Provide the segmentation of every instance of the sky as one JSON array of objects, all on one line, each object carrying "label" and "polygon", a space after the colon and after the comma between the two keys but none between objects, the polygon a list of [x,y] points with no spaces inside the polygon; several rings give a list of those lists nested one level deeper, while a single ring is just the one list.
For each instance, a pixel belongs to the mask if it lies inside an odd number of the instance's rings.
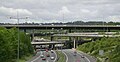
[{"label": "sky", "polygon": [[[120,0],[0,0],[0,23],[17,23],[17,20],[14,18],[17,18],[17,15],[19,19],[20,17],[20,23],[28,22],[29,23],[33,23],[31,22],[38,23],[44,23],[61,22],[65,22],[82,21],[86,22],[89,21],[103,21],[110,22],[108,21],[119,22],[120,20]],[[28,17],[28,19],[24,19],[27,17]],[[9,18],[12,17],[12,19]]]}]

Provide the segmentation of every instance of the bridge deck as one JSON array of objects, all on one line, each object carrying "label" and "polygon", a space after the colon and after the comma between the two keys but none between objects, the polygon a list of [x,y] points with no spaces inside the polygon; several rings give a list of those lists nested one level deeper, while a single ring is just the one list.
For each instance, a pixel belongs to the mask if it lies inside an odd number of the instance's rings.
[{"label": "bridge deck", "polygon": [[55,41],[51,41],[49,42],[31,42],[32,45],[45,45],[48,44],[46,45],[51,44],[62,44],[66,42],[61,42]]},{"label": "bridge deck", "polygon": [[54,34],[53,37],[119,37],[120,35],[81,35],[77,34],[79,35],[75,34]]}]

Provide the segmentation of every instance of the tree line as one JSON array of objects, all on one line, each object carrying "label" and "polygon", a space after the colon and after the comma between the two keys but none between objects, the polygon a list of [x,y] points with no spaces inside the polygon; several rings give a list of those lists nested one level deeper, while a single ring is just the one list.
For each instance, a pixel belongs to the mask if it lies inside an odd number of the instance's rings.
[{"label": "tree line", "polygon": [[21,57],[26,56],[33,53],[33,49],[31,43],[30,36],[25,34],[24,32],[17,31],[19,30],[16,28],[7,29],[3,27],[0,27],[0,62],[16,62],[17,58],[17,54],[18,40],[18,34],[19,32],[19,37],[20,39],[19,40],[20,44],[19,42],[20,46],[19,50],[20,54],[20,58],[23,58]]},{"label": "tree line", "polygon": [[[88,22],[80,21],[74,21],[72,22],[68,22],[64,23],[62,22],[48,23],[37,23],[33,22],[31,23],[25,22],[26,23],[21,23],[18,25],[120,25],[120,22],[115,22],[109,21],[111,22],[99,21],[86,21]],[[9,23],[0,23],[0,25],[14,25],[10,23]],[[17,25],[17,24],[13,24],[15,25]]]}]

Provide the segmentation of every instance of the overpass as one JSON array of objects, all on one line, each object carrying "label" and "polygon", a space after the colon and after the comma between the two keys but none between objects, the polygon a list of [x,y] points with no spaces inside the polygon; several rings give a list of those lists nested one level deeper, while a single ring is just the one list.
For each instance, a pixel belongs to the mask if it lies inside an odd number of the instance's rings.
[{"label": "overpass", "polygon": [[54,37],[91,37],[96,38],[97,36],[97,38],[101,37],[99,38],[104,37],[120,37],[120,35],[102,35],[96,34],[98,35],[91,34],[87,35],[83,34],[82,35],[76,34],[55,34],[51,36]]},{"label": "overpass", "polygon": [[106,35],[101,35],[97,33],[84,33],[86,34],[80,33],[70,33],[68,34],[56,34],[52,35],[51,39],[52,41],[54,37],[71,37],[69,38],[73,37],[73,43],[74,41],[73,45],[74,43],[74,48],[76,48],[76,41],[78,38],[79,37],[87,37],[94,38],[91,40],[95,40],[97,38],[108,37],[112,37],[110,38],[115,37],[120,37],[120,35],[119,34],[115,35],[117,34],[109,35],[104,34]]},{"label": "overpass", "polygon": [[47,45],[60,44],[64,44],[65,42],[52,41],[47,42],[49,41],[45,42],[31,42],[32,45]]},{"label": "overpass", "polygon": [[51,28],[58,29],[62,28],[65,29],[84,29],[82,28],[87,29],[106,29],[110,30],[111,29],[120,30],[120,26],[118,25],[0,25],[2,27],[10,28],[15,27],[19,27],[21,29],[53,29]]},{"label": "overpass", "polygon": [[34,41],[33,39],[31,43],[33,45],[49,45],[53,44],[51,45],[56,44],[64,44],[66,42],[60,41],[51,41],[43,38],[39,39],[37,38],[35,39],[34,37]]},{"label": "overpass", "polygon": [[41,47],[37,47],[37,46],[44,45],[49,45],[49,48],[54,48],[56,44],[65,44],[65,42],[61,41],[52,41],[44,40],[44,41],[40,39],[41,40],[36,39],[38,40],[34,39],[31,43],[36,51],[38,49],[36,48],[41,48]]}]

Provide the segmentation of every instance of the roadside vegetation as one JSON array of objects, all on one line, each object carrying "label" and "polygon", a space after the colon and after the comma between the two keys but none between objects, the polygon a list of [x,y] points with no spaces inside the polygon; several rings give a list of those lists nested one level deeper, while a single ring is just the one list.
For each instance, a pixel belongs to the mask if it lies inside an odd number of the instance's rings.
[{"label": "roadside vegetation", "polygon": [[[0,62],[16,62],[17,58],[17,54],[18,40],[18,29],[16,28],[7,29],[2,27],[0,27]],[[30,36],[28,35],[25,34],[27,33],[21,32],[19,30],[19,34],[20,40],[19,39],[20,43],[20,51],[19,49],[20,55],[20,59],[25,59],[22,57],[25,57],[26,55],[26,57],[31,55],[33,53],[33,49],[31,44],[30,41],[31,43]]]},{"label": "roadside vegetation", "polygon": [[[107,62],[105,61],[110,62],[120,62],[120,37],[114,38],[109,38],[105,37],[100,40],[98,40],[94,42],[90,42],[80,45],[79,45],[77,49],[89,54],[97,58],[98,60],[98,62],[102,62],[100,61]],[[99,50],[103,50],[104,51],[103,55],[99,55]]]},{"label": "roadside vegetation", "polygon": [[57,61],[55,62],[66,62],[66,59],[64,53],[63,53],[60,51],[56,51],[57,57]]},{"label": "roadside vegetation", "polygon": [[26,62],[32,58],[34,56],[31,54],[29,55],[23,56],[20,60],[19,62]]}]

